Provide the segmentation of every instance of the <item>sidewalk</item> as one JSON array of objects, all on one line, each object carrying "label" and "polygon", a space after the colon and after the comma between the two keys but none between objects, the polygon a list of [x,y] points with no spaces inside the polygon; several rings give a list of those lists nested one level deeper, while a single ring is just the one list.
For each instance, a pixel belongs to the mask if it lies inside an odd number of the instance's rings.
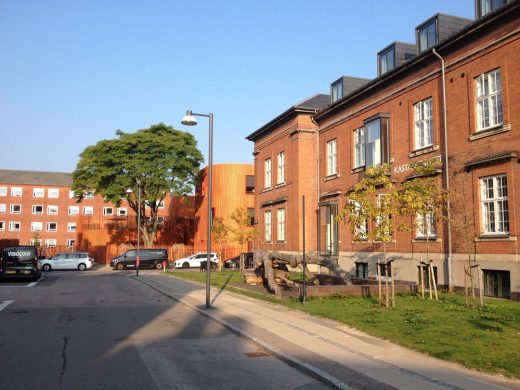
[{"label": "sidewalk", "polygon": [[138,278],[132,277],[146,284],[172,299],[184,303],[200,313],[213,319],[235,333],[256,343],[268,352],[335,388],[344,389],[469,389],[473,390],[504,389],[520,389],[520,381],[509,380],[505,378],[478,373],[456,364],[443,361],[401,347],[384,340],[378,339],[333,321],[312,316],[280,306],[240,295],[211,288],[211,308],[205,309],[206,295],[205,286],[159,274],[141,274]]}]

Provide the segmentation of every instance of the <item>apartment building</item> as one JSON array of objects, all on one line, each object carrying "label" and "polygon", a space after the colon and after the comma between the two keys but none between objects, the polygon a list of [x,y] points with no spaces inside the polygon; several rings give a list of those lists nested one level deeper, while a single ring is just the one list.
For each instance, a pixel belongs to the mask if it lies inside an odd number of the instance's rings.
[{"label": "apartment building", "polygon": [[[80,204],[74,198],[71,190],[72,178],[71,173],[7,170],[0,169],[0,239],[21,244],[38,245],[51,254],[54,250],[87,250],[93,253],[97,262],[106,262],[120,250],[121,244],[137,246],[137,221],[136,214],[124,200],[119,207],[105,202],[100,195],[87,194]],[[184,256],[206,249],[207,229],[207,167],[200,172],[201,181],[194,194],[183,197],[173,197],[167,196],[158,211],[158,228],[155,244],[165,247],[175,247],[174,252]],[[213,169],[213,191],[212,212],[213,218],[222,217],[226,225],[231,226],[232,222],[229,215],[239,207],[245,207],[253,217],[254,180],[252,164],[214,164]],[[240,253],[244,248],[234,244],[230,238],[226,244],[226,253],[229,257]]]},{"label": "apartment building", "polygon": [[[118,207],[112,204],[104,202],[102,197],[93,193],[87,194],[81,203],[77,202],[71,190],[72,174],[66,173],[8,170],[0,170],[0,239],[17,239],[20,244],[38,245],[51,248],[57,247],[65,249],[79,248],[85,250],[98,243],[94,237],[99,237],[103,244],[110,241],[108,230],[113,230],[114,225],[125,232],[128,240],[128,232],[135,229],[135,212],[124,202]],[[167,197],[159,212],[159,219],[161,223],[169,219],[171,210],[175,201]],[[128,230],[128,224],[134,228]],[[94,235],[95,231],[102,233]]]},{"label": "apartment building", "polygon": [[[255,249],[275,251],[301,251],[303,247],[303,215],[305,215],[305,243],[308,248],[316,248],[316,216],[318,165],[316,152],[317,144],[317,127],[311,116],[330,104],[330,95],[317,94],[293,106],[245,138],[255,143],[253,152],[255,165],[254,170],[257,188],[254,199],[258,232],[255,242]],[[305,196],[305,213],[303,209],[303,196]]]},{"label": "apartment building", "polygon": [[[312,207],[316,212],[314,250],[324,256],[331,256],[355,277],[375,277],[382,258],[382,246],[373,242],[354,242],[348,224],[335,218],[348,201],[351,190],[365,175],[367,168],[385,163],[391,164],[392,178],[397,188],[412,175],[409,164],[434,157],[443,163],[437,178],[438,186],[450,190],[450,222],[408,232],[395,231],[388,249],[393,259],[391,275],[397,279],[419,282],[419,262],[425,259],[427,236],[439,287],[461,288],[464,284],[464,267],[469,258],[481,267],[486,295],[520,300],[520,269],[518,239],[520,200],[519,189],[520,105],[518,90],[520,86],[519,2],[475,0],[476,21],[439,13],[416,26],[416,43],[393,42],[378,53],[378,76],[349,91],[343,89],[349,78],[343,77],[331,84],[331,104],[307,118],[318,127],[314,137],[317,147],[313,155],[307,154],[305,159],[318,161],[316,190],[317,196]],[[255,174],[261,187],[273,170],[262,152],[268,139],[273,145],[275,137],[249,137],[255,144]],[[279,227],[266,217],[266,187],[254,198],[261,228],[277,236]],[[285,214],[285,229],[296,232],[300,229],[301,212],[294,208]],[[258,248],[299,251],[300,247],[291,241],[284,246],[270,244],[266,233]],[[303,191],[271,198],[282,204],[297,204]],[[269,154],[288,148],[290,141],[279,141]]]}]

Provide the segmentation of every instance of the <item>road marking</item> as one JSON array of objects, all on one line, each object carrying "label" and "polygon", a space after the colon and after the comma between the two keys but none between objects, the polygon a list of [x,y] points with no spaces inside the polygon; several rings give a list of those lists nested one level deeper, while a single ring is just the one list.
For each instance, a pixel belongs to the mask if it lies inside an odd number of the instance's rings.
[{"label": "road marking", "polygon": [[0,301],[0,311],[1,311],[5,308],[10,304],[14,302],[14,300],[11,300],[7,301]]}]

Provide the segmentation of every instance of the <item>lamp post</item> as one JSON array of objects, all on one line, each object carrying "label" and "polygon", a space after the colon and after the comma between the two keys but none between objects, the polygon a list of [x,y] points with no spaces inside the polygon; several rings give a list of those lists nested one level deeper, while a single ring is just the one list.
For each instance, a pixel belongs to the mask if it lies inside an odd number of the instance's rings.
[{"label": "lamp post", "polygon": [[210,308],[210,277],[211,255],[211,244],[212,206],[212,163],[213,141],[213,113],[203,114],[194,113],[189,109],[181,122],[183,125],[190,126],[195,126],[197,122],[195,118],[197,116],[209,118],[209,134],[208,157],[208,196],[207,229],[207,240],[206,273],[206,308]]},{"label": "lamp post", "polygon": [[[138,195],[137,216],[138,221],[137,232],[137,246],[136,265],[136,276],[140,275],[139,274],[140,252],[140,223],[141,201],[141,188],[139,180],[137,183],[138,185]],[[133,193],[132,189],[129,188],[126,192],[129,193]]]}]

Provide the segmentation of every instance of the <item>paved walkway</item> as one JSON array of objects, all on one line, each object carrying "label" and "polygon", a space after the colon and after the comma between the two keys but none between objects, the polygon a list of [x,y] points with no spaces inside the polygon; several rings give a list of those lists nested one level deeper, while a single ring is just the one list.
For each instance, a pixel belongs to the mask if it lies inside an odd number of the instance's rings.
[{"label": "paved walkway", "polygon": [[513,381],[497,376],[486,375],[464,368],[459,365],[439,360],[373,337],[334,321],[315,317],[277,305],[216,289],[211,289],[211,308],[205,308],[206,294],[204,286],[159,274],[141,273],[137,279],[172,299],[184,303],[200,313],[213,319],[234,332],[253,341],[270,353],[328,384],[335,388],[344,389],[469,389],[473,390],[504,389],[520,389],[520,381]]}]

